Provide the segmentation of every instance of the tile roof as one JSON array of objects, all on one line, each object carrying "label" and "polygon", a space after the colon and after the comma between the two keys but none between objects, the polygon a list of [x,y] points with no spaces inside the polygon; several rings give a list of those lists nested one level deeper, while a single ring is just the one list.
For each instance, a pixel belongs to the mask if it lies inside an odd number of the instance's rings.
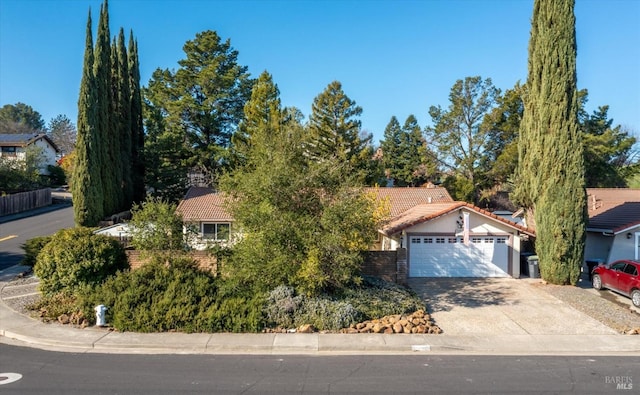
[{"label": "tile roof", "polygon": [[624,231],[632,227],[640,225],[640,189],[622,188],[587,188],[587,197],[589,221],[587,230],[598,231],[598,232],[607,231],[616,234]]},{"label": "tile roof", "polygon": [[234,218],[224,209],[224,194],[215,192],[213,189],[206,187],[191,187],[179,204],[176,211],[181,215],[185,221],[193,221],[232,222]]},{"label": "tile roof", "polygon": [[392,218],[397,216],[406,211],[420,204],[450,202],[454,202],[446,189],[442,187],[372,187],[370,188],[364,188],[365,192],[375,193],[379,200],[383,200],[388,199],[390,207],[390,214]]},{"label": "tile roof", "polygon": [[390,235],[398,233],[410,227],[442,216],[460,208],[465,208],[470,209],[482,215],[507,225],[531,236],[535,236],[535,232],[531,229],[524,227],[471,204],[465,202],[454,201],[450,202],[421,204],[414,207],[395,217],[385,225],[382,230],[385,234]]}]

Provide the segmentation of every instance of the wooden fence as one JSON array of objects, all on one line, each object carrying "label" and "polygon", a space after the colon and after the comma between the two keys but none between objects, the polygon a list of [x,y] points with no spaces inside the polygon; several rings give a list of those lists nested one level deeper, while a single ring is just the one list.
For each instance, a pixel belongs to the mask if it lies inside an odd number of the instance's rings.
[{"label": "wooden fence", "polygon": [[4,196],[0,196],[0,216],[9,215],[45,206],[51,205],[52,201],[52,196],[50,187],[49,188],[41,189],[27,192],[23,192]]}]

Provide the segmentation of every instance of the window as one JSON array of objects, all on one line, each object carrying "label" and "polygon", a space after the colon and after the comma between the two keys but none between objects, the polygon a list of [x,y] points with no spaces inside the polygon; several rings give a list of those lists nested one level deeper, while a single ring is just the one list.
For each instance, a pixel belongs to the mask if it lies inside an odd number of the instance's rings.
[{"label": "window", "polygon": [[445,238],[436,238],[436,243],[439,244],[444,244],[445,242]]},{"label": "window", "polygon": [[638,272],[635,266],[631,264],[627,264],[624,270],[624,272],[633,276],[637,276],[638,274]]},{"label": "window", "polygon": [[481,243],[482,241],[482,239],[480,238],[475,237],[471,239],[472,243]]},{"label": "window", "polygon": [[428,243],[429,244],[433,243],[433,238],[425,238],[424,241],[424,243]]},{"label": "window", "polygon": [[492,238],[485,238],[484,241],[484,243],[488,243],[489,244],[494,243],[494,239]]},{"label": "window", "polygon": [[499,237],[496,239],[496,243],[499,244],[506,244],[506,238],[504,237]]},{"label": "window", "polygon": [[421,243],[421,239],[419,238],[411,238],[411,243],[413,244],[417,244]]},{"label": "window", "polygon": [[448,239],[448,243],[453,244],[458,242],[458,238],[457,238],[453,237],[455,238],[450,238]]},{"label": "window", "polygon": [[623,272],[626,264],[624,262],[620,262],[611,266],[611,269],[615,271]]},{"label": "window", "polygon": [[203,239],[218,241],[228,241],[230,234],[230,224],[226,223],[202,223],[202,235]]},{"label": "window", "polygon": [[1,147],[2,156],[13,157],[17,156],[16,155],[16,147],[14,146],[10,146],[6,147]]}]

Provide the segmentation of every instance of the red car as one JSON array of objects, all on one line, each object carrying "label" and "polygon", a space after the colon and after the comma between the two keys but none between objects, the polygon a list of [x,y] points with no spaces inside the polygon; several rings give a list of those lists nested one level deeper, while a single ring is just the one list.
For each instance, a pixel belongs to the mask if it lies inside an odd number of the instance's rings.
[{"label": "red car", "polygon": [[592,273],[592,284],[595,289],[599,290],[606,288],[630,297],[634,306],[640,307],[640,262],[633,260],[621,260],[605,265],[597,266]]}]

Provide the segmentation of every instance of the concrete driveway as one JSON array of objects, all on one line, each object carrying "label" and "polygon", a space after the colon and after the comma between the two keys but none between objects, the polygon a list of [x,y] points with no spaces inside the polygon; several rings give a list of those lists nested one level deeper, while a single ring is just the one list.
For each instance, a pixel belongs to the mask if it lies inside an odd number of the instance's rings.
[{"label": "concrete driveway", "polygon": [[614,330],[573,308],[567,304],[543,291],[535,288],[530,281],[510,278],[411,278],[408,285],[424,299],[435,322],[446,334],[458,335],[462,334],[475,335],[489,334],[494,335],[545,335],[616,334]]}]

